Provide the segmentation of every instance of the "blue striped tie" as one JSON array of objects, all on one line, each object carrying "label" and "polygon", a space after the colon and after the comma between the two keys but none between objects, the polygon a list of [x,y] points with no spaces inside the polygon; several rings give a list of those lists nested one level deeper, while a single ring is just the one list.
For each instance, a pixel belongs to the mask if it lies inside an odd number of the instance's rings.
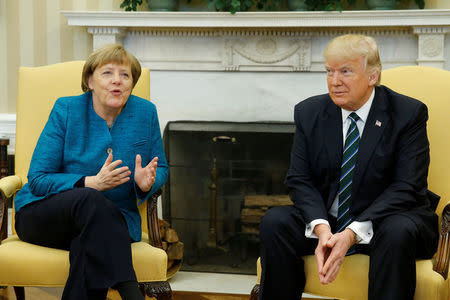
[{"label": "blue striped tie", "polygon": [[[352,112],[349,116],[351,123],[348,129],[345,141],[341,171],[338,206],[337,227],[339,232],[343,231],[352,221],[349,210],[351,204],[352,182],[355,164],[357,160],[360,137],[356,122],[360,119],[356,113]],[[347,255],[354,253],[354,247],[352,247],[348,250]]]}]

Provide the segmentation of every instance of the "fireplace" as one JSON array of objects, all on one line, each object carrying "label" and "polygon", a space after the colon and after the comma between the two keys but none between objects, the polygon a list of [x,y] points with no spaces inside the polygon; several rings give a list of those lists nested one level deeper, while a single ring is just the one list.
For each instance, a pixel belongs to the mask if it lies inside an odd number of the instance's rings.
[{"label": "fireplace", "polygon": [[[239,12],[234,15],[218,12],[64,12],[69,25],[82,27],[92,34],[93,50],[107,43],[122,43],[151,73],[151,101],[156,105],[171,169],[169,182],[166,184],[162,204],[158,206],[160,215],[172,223],[186,244],[184,269],[206,266],[205,271],[242,272],[254,272],[256,258],[259,254],[257,235],[246,232],[256,228],[243,226],[242,215],[257,217],[248,213],[246,202],[251,197],[259,203],[271,203],[285,194],[282,183],[289,159],[288,153],[292,137],[293,127],[292,122],[294,105],[310,96],[327,92],[322,53],[326,45],[333,37],[345,33],[358,33],[373,35],[378,40],[384,69],[406,65],[421,65],[450,69],[450,9],[422,10],[315,12]],[[216,189],[216,227],[210,225],[211,207],[211,172],[215,156],[217,176]],[[267,158],[258,159],[261,151],[270,153],[272,145],[283,148]],[[216,251],[218,261],[227,262],[217,266],[204,260]],[[250,141],[259,142],[265,140],[273,142],[260,144],[259,148],[245,145]],[[275,167],[269,173],[265,170],[271,166],[263,161],[271,161]],[[225,136],[217,141],[214,147],[211,138]],[[198,120],[199,122],[181,122],[175,120]],[[255,199],[251,193],[259,194]],[[260,214],[265,210],[258,207]]]},{"label": "fireplace", "polygon": [[163,195],[163,216],[177,232],[184,245],[184,262],[181,270],[232,273],[255,274],[256,270],[255,262],[259,255],[258,219],[261,215],[249,216],[246,201],[247,197],[267,196],[286,197],[287,191],[283,181],[289,165],[290,150],[293,138],[294,124],[285,122],[233,122],[177,121],[167,123],[164,134],[164,142],[171,173]]}]

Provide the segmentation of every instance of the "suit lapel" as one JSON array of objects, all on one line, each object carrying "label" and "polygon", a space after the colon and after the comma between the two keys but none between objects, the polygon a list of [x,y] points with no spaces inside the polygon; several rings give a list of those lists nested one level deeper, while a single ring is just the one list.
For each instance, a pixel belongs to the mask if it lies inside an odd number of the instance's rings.
[{"label": "suit lapel", "polygon": [[340,170],[343,152],[342,122],[342,116],[341,109],[332,102],[331,97],[329,100],[329,104],[326,108],[324,115],[325,132],[324,137],[324,144],[326,148],[331,164],[336,166],[336,171],[340,174]]},{"label": "suit lapel", "polygon": [[367,169],[368,163],[375,149],[376,148],[383,133],[390,121],[387,111],[388,107],[388,100],[381,89],[376,87],[374,99],[368,116],[360,142],[358,157],[358,161],[355,167],[355,172],[353,178],[353,183],[352,194],[354,198],[357,191],[362,177]]}]

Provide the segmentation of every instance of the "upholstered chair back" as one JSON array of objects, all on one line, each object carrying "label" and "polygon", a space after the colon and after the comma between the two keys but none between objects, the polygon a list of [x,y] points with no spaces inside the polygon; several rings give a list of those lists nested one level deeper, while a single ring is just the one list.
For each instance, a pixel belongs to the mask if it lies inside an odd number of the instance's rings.
[{"label": "upholstered chair back", "polygon": [[416,66],[405,66],[382,71],[381,83],[398,92],[415,98],[423,102],[427,105],[429,114],[429,120],[427,124],[427,130],[430,143],[430,165],[428,179],[429,189],[442,197],[436,210],[440,216],[450,196],[450,186],[449,184],[450,172],[450,72],[445,70],[430,67]]}]

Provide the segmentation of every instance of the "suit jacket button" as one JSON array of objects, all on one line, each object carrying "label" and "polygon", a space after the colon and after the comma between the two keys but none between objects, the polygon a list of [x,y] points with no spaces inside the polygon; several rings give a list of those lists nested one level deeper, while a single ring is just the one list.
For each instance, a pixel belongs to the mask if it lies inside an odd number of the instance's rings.
[{"label": "suit jacket button", "polygon": [[112,148],[108,148],[107,151],[108,154],[111,154],[113,152]]}]

